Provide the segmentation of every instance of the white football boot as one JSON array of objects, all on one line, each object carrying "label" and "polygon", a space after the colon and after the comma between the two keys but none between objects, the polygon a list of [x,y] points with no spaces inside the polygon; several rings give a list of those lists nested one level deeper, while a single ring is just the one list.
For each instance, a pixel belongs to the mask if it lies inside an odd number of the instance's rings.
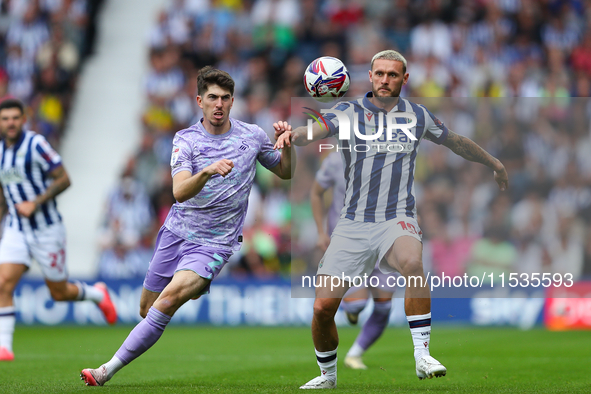
[{"label": "white football boot", "polygon": [[426,379],[426,378],[430,379],[434,377],[440,377],[446,375],[446,368],[438,361],[429,355],[426,355],[419,359],[416,365],[416,371],[417,377],[421,380]]},{"label": "white football boot", "polygon": [[334,381],[330,380],[323,376],[318,376],[300,387],[300,389],[332,389],[336,388],[337,384],[336,385],[336,380]]}]

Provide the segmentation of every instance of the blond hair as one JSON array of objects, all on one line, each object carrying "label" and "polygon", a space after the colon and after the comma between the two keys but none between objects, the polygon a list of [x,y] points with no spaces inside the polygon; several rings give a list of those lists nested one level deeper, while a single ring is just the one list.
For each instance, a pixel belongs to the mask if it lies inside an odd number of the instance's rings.
[{"label": "blond hair", "polygon": [[373,70],[374,61],[378,59],[392,60],[397,61],[403,63],[403,73],[406,73],[407,63],[406,59],[399,52],[392,50],[385,50],[375,54],[371,61],[371,69]]}]

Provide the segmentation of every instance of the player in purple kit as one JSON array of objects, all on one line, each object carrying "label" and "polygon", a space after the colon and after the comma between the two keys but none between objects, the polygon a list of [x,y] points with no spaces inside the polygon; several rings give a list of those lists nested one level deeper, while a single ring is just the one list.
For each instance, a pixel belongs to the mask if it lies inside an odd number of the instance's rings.
[{"label": "player in purple kit", "polygon": [[[295,168],[295,153],[292,158],[290,146],[286,145],[281,154],[275,150],[267,135],[259,126],[242,122],[229,117],[233,103],[234,82],[228,73],[207,66],[199,72],[197,103],[203,111],[203,118],[194,125],[176,133],[171,159],[174,197],[177,201],[172,207],[165,222],[158,235],[154,253],[147,272],[140,302],[140,315],[145,318],[131,332],[111,360],[96,369],[83,369],[80,376],[89,386],[101,386],[123,367],[142,354],[157,342],[174,313],[186,302],[209,292],[210,283],[218,274],[234,251],[240,248],[239,242],[248,203],[248,198],[254,179],[257,161],[282,179],[290,179]],[[279,121],[273,125],[276,132],[291,131],[287,122]]]}]

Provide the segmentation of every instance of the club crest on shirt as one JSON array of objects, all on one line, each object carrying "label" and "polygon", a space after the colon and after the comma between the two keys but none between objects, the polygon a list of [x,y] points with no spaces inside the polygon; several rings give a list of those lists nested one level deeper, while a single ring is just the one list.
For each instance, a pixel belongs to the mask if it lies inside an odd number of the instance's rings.
[{"label": "club crest on shirt", "polygon": [[247,143],[248,142],[243,140],[241,143],[240,147],[237,149],[240,151],[245,151],[249,149],[249,147]]}]

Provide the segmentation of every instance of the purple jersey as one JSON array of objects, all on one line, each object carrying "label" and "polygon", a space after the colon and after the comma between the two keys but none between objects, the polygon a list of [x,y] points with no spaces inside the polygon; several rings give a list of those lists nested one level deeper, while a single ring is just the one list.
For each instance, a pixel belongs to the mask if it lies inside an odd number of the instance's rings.
[{"label": "purple jersey", "polygon": [[339,152],[331,152],[324,160],[321,165],[321,167],[316,174],[315,178],[319,185],[325,189],[332,188],[332,201],[327,216],[327,221],[328,229],[327,234],[330,236],[336,225],[344,205],[346,185],[345,186],[344,165]]},{"label": "purple jersey", "polygon": [[248,197],[254,180],[257,160],[268,169],[275,167],[279,163],[281,155],[279,151],[273,150],[273,145],[264,131],[258,125],[248,124],[230,117],[231,129],[223,135],[214,135],[207,132],[200,121],[188,128],[176,133],[173,143],[173,150],[171,159],[172,177],[182,171],[188,171],[192,174],[196,174],[211,164],[222,159],[231,160],[234,164],[232,171],[225,178],[216,173],[205,184],[203,188],[196,196],[182,203],[176,202],[172,207],[164,224],[168,230],[187,241],[202,245],[228,250],[239,250],[238,238],[241,233],[248,204]]}]

